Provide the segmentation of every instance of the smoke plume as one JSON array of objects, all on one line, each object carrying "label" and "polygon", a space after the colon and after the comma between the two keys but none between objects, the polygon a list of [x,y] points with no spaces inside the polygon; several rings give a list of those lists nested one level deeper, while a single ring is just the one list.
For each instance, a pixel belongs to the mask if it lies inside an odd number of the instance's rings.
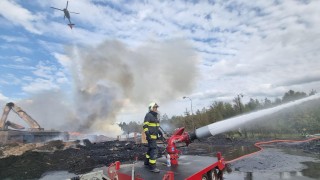
[{"label": "smoke plume", "polygon": [[[72,92],[64,92],[60,90],[48,91],[35,94],[27,100],[22,100],[15,103],[22,108],[32,117],[45,129],[51,129],[73,131],[79,131],[83,133],[101,133],[110,136],[120,135],[121,129],[115,123],[120,112],[125,112],[129,109],[123,109],[123,107],[136,107],[145,109],[147,104],[155,100],[162,103],[170,101],[189,93],[190,93],[194,85],[197,74],[197,58],[191,46],[187,43],[181,40],[173,40],[165,42],[150,42],[134,49],[130,49],[124,44],[118,41],[106,41],[95,47],[72,47],[68,49],[69,55],[73,65],[69,66],[72,76],[73,83],[73,88]],[[9,119],[28,128],[28,125],[15,114],[11,112]]]},{"label": "smoke plume", "polygon": [[120,111],[124,105],[144,105],[153,100],[157,100],[162,102],[169,101],[188,93],[192,91],[197,74],[196,62],[197,58],[191,46],[182,40],[174,40],[160,43],[151,42],[134,49],[130,49],[124,44],[118,41],[106,41],[96,47],[77,47],[72,50],[72,59],[74,63],[72,72],[74,77],[76,115],[75,119],[80,123],[80,130],[92,128],[106,131],[105,124],[114,123]]}]

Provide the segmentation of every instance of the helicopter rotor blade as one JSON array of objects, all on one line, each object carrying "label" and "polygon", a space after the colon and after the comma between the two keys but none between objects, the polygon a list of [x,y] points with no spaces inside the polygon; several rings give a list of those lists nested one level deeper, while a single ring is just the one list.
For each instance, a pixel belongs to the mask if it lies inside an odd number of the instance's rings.
[{"label": "helicopter rotor blade", "polygon": [[69,10],[69,13],[77,14],[81,14],[80,13],[74,12],[70,12]]},{"label": "helicopter rotor blade", "polygon": [[67,0],[66,9],[68,8],[68,2]]},{"label": "helicopter rotor blade", "polygon": [[51,8],[62,11],[64,10],[58,8],[52,7]]}]

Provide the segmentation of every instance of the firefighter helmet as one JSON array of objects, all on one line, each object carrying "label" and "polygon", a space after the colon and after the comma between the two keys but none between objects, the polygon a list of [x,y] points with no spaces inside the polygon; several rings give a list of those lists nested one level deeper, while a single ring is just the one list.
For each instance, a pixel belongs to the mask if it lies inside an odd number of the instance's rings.
[{"label": "firefighter helmet", "polygon": [[152,108],[156,107],[160,107],[156,104],[158,103],[152,102],[151,102],[148,107],[150,111],[151,109],[152,111]]}]

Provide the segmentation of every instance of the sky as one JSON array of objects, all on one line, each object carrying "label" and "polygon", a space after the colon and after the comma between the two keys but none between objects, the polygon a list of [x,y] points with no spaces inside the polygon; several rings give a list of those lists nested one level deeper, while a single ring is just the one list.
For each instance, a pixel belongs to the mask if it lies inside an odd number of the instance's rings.
[{"label": "sky", "polygon": [[[209,107],[215,101],[230,101],[239,94],[243,95],[244,102],[252,98],[262,100],[266,97],[270,99],[281,98],[288,90],[301,91],[308,93],[312,90],[320,91],[320,10],[320,1],[300,0],[249,1],[241,0],[194,1],[162,0],[127,1],[117,0],[68,0],[68,11],[80,13],[71,15],[71,22],[76,25],[70,29],[62,11],[56,10],[49,7],[66,8],[66,0],[0,0],[0,102],[3,106],[8,102],[13,102],[24,109],[46,129],[53,129],[110,134],[116,134],[120,132],[116,123],[133,121],[142,122],[149,103],[155,101],[160,105],[159,112],[169,116],[182,115],[187,111]],[[11,119],[23,124],[15,115],[9,115]]]}]

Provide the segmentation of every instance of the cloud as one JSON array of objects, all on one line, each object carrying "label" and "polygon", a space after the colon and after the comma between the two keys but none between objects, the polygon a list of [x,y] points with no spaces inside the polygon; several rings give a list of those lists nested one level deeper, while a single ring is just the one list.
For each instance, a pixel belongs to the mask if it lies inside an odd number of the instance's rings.
[{"label": "cloud", "polygon": [[[131,106],[133,102],[149,101],[146,99],[157,98],[166,103],[167,99],[166,95],[174,99],[181,95],[187,95],[193,97],[194,104],[204,105],[212,100],[232,98],[239,93],[243,93],[246,97],[267,96],[278,97],[290,89],[302,91],[319,88],[319,37],[319,1],[260,1],[250,2],[243,0],[217,1],[213,3],[204,1],[145,1],[122,3],[118,1],[92,1],[80,0],[69,2],[69,10],[81,13],[71,15],[71,21],[77,25],[72,30],[66,25],[67,21],[63,20],[63,13],[49,8],[51,6],[63,8],[66,2],[62,0],[52,1],[37,1],[31,6],[24,7],[17,2],[7,1],[0,2],[16,13],[5,13],[3,8],[1,14],[6,21],[25,27],[33,36],[36,42],[36,49],[43,50],[54,57],[59,64],[43,65],[50,69],[39,66],[39,70],[35,71],[31,81],[29,75],[25,78],[33,87],[27,88],[28,92],[39,92],[35,90],[43,83],[55,90],[73,79],[77,85],[75,92],[90,97],[91,93],[99,94],[105,91],[111,93],[117,108]],[[163,64],[161,57],[166,57],[162,54],[156,54],[151,58],[156,62],[157,70],[153,73],[147,73],[128,59],[133,59],[140,63],[137,59],[149,57],[154,52],[145,46],[149,43],[153,49],[157,49],[155,44],[160,44],[168,42],[173,39],[184,39],[197,57],[196,68],[200,69],[196,74],[196,79],[191,83],[195,88],[191,90],[182,92],[183,84],[187,84],[189,77],[179,68],[184,62],[175,58]],[[112,63],[103,61],[91,60],[82,56],[105,58],[99,51],[95,57],[93,51],[100,48],[104,50],[112,50],[123,55],[116,57],[122,61]],[[138,88],[150,83],[152,77],[160,81],[162,93],[155,93],[153,97]],[[15,39],[10,35],[2,35],[1,39],[22,46],[19,39]],[[3,51],[14,51],[13,47],[6,44],[0,44]],[[75,56],[68,56],[74,52],[73,46],[77,46],[83,52]],[[81,69],[79,59],[86,60],[87,70]],[[81,71],[81,75],[74,80],[68,73],[77,74]],[[111,49],[110,45],[113,40],[120,42],[115,44],[117,48]],[[171,85],[182,93],[176,93],[167,87]],[[164,71],[158,70],[164,67],[175,74]],[[156,92],[160,90],[153,86],[150,91]],[[79,63],[73,69],[69,64]],[[183,78],[176,84],[172,84],[178,78]],[[13,14],[19,16],[14,22]],[[118,67],[110,70],[106,66]],[[10,25],[5,25],[7,29],[12,29]],[[92,82],[85,77],[93,77]],[[130,52],[133,58],[127,57]],[[159,74],[165,74],[160,77],[155,76]],[[99,72],[93,72],[96,67]],[[109,70],[104,73],[103,68]],[[22,47],[19,52],[24,52]],[[33,67],[38,67],[36,62]],[[171,67],[165,64],[172,64]],[[136,81],[140,78],[141,82]],[[108,78],[103,76],[107,74]]]},{"label": "cloud", "polygon": [[16,63],[21,63],[31,60],[27,57],[23,56],[0,56],[0,60],[3,60],[4,62],[3,66],[4,65],[9,65],[10,67],[9,62],[13,62],[12,61]]},{"label": "cloud", "polygon": [[5,44],[0,46],[0,50],[1,49],[8,51],[16,50],[21,52],[23,53],[30,54],[32,51],[33,50],[25,46],[19,44],[13,43],[9,43],[11,44]]},{"label": "cloud", "polygon": [[70,68],[71,64],[72,63],[70,58],[66,55],[58,53],[52,53],[53,55],[63,67]]},{"label": "cloud", "polygon": [[13,42],[26,42],[27,40],[27,38],[21,37],[11,36],[1,35],[0,38],[10,43]]},{"label": "cloud", "polygon": [[57,67],[52,65],[49,65],[48,63],[41,61],[40,61],[33,72],[33,73],[35,76],[47,79],[52,79],[54,78],[53,73],[53,72],[57,70]]},{"label": "cloud", "polygon": [[56,51],[60,52],[64,51],[63,46],[64,45],[59,42],[48,41],[42,40],[37,40],[37,44],[44,49],[49,52],[56,52]]},{"label": "cloud", "polygon": [[32,79],[32,81],[28,84],[26,84],[22,86],[22,90],[28,93],[38,93],[42,91],[45,91],[55,89],[59,89],[59,86],[52,81],[48,79],[35,78],[37,79]]},{"label": "cloud", "polygon": [[4,95],[1,93],[0,94],[0,100],[1,104],[5,104],[1,102],[4,102],[8,101],[9,98]]},{"label": "cloud", "polygon": [[314,73],[316,74],[313,77],[312,74],[306,75],[302,75],[291,77],[288,78],[283,81],[279,82],[280,83],[273,85],[276,87],[280,85],[283,86],[287,86],[300,85],[304,85],[308,83],[319,82],[320,82],[320,78],[319,74]]},{"label": "cloud", "polygon": [[0,84],[3,84],[7,86],[12,85],[19,85],[21,82],[22,81],[13,74],[9,73],[9,74],[2,75],[4,76],[0,79]]},{"label": "cloud", "polygon": [[[226,92],[230,94],[236,94],[240,92],[253,96],[258,95],[267,95],[280,96],[291,88],[295,88],[300,84],[313,83],[316,89],[320,86],[317,83],[320,71],[316,68],[320,65],[318,49],[319,49],[319,42],[317,28],[318,20],[314,18],[316,14],[315,5],[320,3],[311,2],[306,4],[301,4],[294,1],[287,3],[271,4],[273,3],[258,3],[256,2],[248,4],[241,0],[236,6],[241,6],[241,8],[233,7],[238,12],[232,21],[237,22],[233,24],[240,24],[233,34],[227,33],[218,34],[218,39],[224,38],[227,43],[222,49],[234,48],[233,56],[218,56],[213,54],[211,58],[216,57],[214,61],[210,61],[209,56],[205,56],[205,62],[211,66],[205,72],[211,75],[203,80],[208,81],[212,84],[211,88],[222,92]],[[260,9],[254,13],[250,13],[253,7]],[[297,88],[309,91],[310,86],[305,86],[305,88]],[[243,13],[247,15],[249,13],[251,17],[242,16]]]},{"label": "cloud", "polygon": [[[27,65],[19,64],[4,64],[0,66],[4,68],[9,68],[15,70],[35,70],[35,68]],[[18,61],[19,63],[19,60]]]},{"label": "cloud", "polygon": [[40,32],[35,26],[34,23],[39,20],[41,20],[41,16],[32,14],[32,13],[15,2],[10,0],[2,0],[4,1],[0,1],[0,7],[1,7],[0,11],[0,15],[1,15],[13,24],[22,26],[27,30],[33,33],[37,34],[41,34],[41,30]]},{"label": "cloud", "polygon": [[57,90],[61,89],[61,85],[68,83],[67,77],[66,76],[63,70],[50,62],[46,61],[39,61],[39,62],[33,70],[32,73],[33,74],[32,78],[29,76],[25,76],[25,78],[23,78],[22,86],[22,90],[28,93],[35,94],[33,93],[38,93],[42,91]]}]

